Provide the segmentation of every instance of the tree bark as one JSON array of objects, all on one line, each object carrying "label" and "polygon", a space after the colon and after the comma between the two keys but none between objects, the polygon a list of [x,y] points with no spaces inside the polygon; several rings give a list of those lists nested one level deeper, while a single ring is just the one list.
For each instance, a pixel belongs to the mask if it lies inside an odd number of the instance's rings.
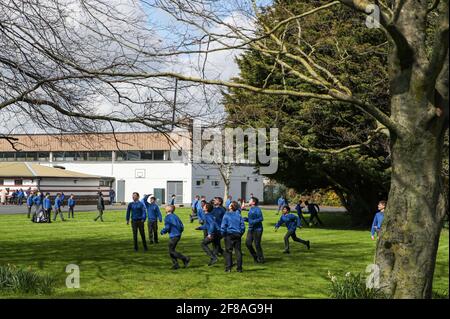
[{"label": "tree bark", "polygon": [[392,151],[393,161],[390,193],[381,237],[377,245],[376,262],[380,269],[380,283],[388,295],[395,298],[431,298],[432,290],[432,283],[439,240],[444,216],[438,208],[442,187],[440,180],[440,165],[442,154],[442,139],[429,133],[421,136],[411,136],[406,140],[397,140],[392,143]]}]

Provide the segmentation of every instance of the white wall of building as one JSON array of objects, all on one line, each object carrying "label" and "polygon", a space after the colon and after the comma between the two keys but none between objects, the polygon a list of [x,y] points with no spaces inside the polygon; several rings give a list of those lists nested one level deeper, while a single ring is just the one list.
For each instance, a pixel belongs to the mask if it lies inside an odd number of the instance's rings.
[{"label": "white wall of building", "polygon": [[[141,195],[148,194],[153,194],[155,188],[160,188],[167,189],[167,181],[176,181],[183,182],[183,202],[188,204],[191,200],[192,174],[191,165],[180,162],[157,162],[154,161],[150,162],[58,162],[57,165],[62,166],[69,170],[89,174],[107,177],[115,177],[115,186],[119,180],[125,180],[125,201],[131,201],[132,193],[138,191]],[[181,198],[176,202],[181,205]]]},{"label": "white wall of building", "polygon": [[[154,194],[154,188],[162,188],[166,190],[166,197],[172,195],[167,193],[167,181],[178,181],[183,183],[183,204],[189,205],[196,194],[206,196],[209,200],[215,196],[224,196],[224,183],[216,166],[210,165],[203,165],[179,162],[159,162],[155,161],[139,162],[125,162],[57,162],[57,165],[65,167],[68,170],[100,176],[115,178],[115,189],[117,189],[117,183],[120,179],[125,181],[125,201],[131,201],[132,192],[138,191],[141,195],[148,194]],[[263,202],[263,178],[259,175],[254,173],[254,168],[250,166],[238,166],[233,168],[230,188],[233,199],[241,198],[241,182],[247,183],[246,199],[248,200],[251,192]],[[216,186],[211,185],[213,181],[218,181],[220,185]],[[180,198],[177,198],[176,204],[182,204]],[[197,181],[201,181],[201,185],[196,184]],[[51,165],[50,162],[45,165]]]},{"label": "white wall of building", "polygon": [[[197,164],[193,164],[193,182],[192,190],[193,196],[197,195],[204,196],[208,199],[218,196],[224,197],[224,193],[225,185],[217,166],[211,165]],[[235,166],[232,171],[230,185],[230,194],[235,201],[242,196],[242,182],[246,183],[246,190],[245,199],[248,200],[251,193],[263,202],[263,177],[254,173],[254,167],[248,166]],[[217,187],[212,184],[217,181],[219,184]],[[197,185],[198,180],[201,185]]]}]

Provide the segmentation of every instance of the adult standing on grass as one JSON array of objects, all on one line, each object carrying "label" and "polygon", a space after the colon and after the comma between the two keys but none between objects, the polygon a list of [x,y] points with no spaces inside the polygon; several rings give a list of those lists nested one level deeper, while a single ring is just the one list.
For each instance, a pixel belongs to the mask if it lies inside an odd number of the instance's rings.
[{"label": "adult standing on grass", "polygon": [[74,209],[76,202],[74,198],[74,194],[71,194],[68,200],[68,206],[69,208],[68,213],[68,217],[69,219],[71,215],[73,219],[74,217]]},{"label": "adult standing on grass", "polygon": [[27,217],[29,220],[31,216],[31,212],[33,204],[33,195],[34,194],[30,193],[27,198],[26,202],[27,208]]},{"label": "adult standing on grass", "polygon": [[[259,202],[258,198],[252,197],[249,202],[250,208],[248,215],[248,217],[244,218],[244,222],[248,222],[248,228],[246,241],[246,245],[250,253],[253,257],[256,263],[264,263],[264,259],[263,252],[261,244],[263,231],[263,215],[261,210],[258,206]],[[255,248],[253,247],[253,243],[255,244]]]},{"label": "adult standing on grass", "polygon": [[177,245],[181,238],[182,234],[184,230],[184,226],[182,222],[179,217],[175,213],[175,205],[169,205],[165,206],[166,216],[164,220],[165,226],[161,231],[161,235],[168,233],[170,238],[169,243],[169,255],[172,260],[173,266],[170,268],[174,270],[179,269],[178,259],[182,260],[185,268],[189,265],[190,257],[185,256],[178,252],[176,250]]},{"label": "adult standing on grass", "polygon": [[387,202],[383,200],[378,203],[378,210],[375,215],[372,225],[371,232],[371,239],[375,241],[375,233],[377,234],[377,238],[381,237],[380,236],[382,223],[384,219],[384,211],[386,207]]},{"label": "adult standing on grass", "polygon": [[[217,261],[218,240],[220,242],[220,227],[216,222],[214,217],[211,213],[214,207],[209,203],[205,203],[204,210],[205,208],[204,217],[204,224],[196,228],[196,230],[201,230],[206,231],[207,234],[202,241],[201,246],[205,253],[210,257],[210,261],[207,266],[213,266]],[[213,251],[207,246],[211,244],[213,245]]]},{"label": "adult standing on grass", "polygon": [[296,229],[301,227],[301,225],[299,217],[295,215],[290,213],[290,206],[285,206],[282,211],[282,216],[278,222],[275,226],[275,231],[277,231],[279,227],[285,224],[288,230],[284,238],[285,248],[283,252],[288,254],[290,253],[289,244],[289,238],[291,238],[295,241],[304,244],[310,250],[310,241],[306,241],[299,238],[296,234]]},{"label": "adult standing on grass", "polygon": [[241,239],[245,231],[245,225],[243,219],[238,211],[238,204],[235,200],[230,205],[229,211],[224,215],[221,225],[221,233],[225,240],[225,259],[226,261],[225,272],[230,272],[233,265],[232,257],[233,249],[237,257],[236,258],[237,272],[242,272],[242,258],[241,243]]},{"label": "adult standing on grass", "polygon": [[277,201],[278,207],[277,216],[283,208],[285,205],[286,207],[286,201],[282,194]]},{"label": "adult standing on grass", "polygon": [[98,214],[94,221],[97,221],[99,218],[103,223],[103,213],[105,209],[104,201],[102,192],[98,192],[97,203]]},{"label": "adult standing on grass", "polygon": [[56,219],[58,215],[59,214],[62,221],[65,221],[63,215],[62,210],[61,212],[62,201],[61,194],[58,193],[56,196],[54,203],[54,209],[55,213],[54,216],[53,221],[56,221]]},{"label": "adult standing on grass", "polygon": [[134,250],[138,252],[138,243],[137,236],[138,230],[142,240],[144,251],[147,251],[148,249],[145,236],[145,229],[146,213],[147,209],[143,202],[139,201],[140,194],[136,192],[133,192],[132,197],[133,201],[128,204],[126,216],[127,226],[129,223],[131,214],[132,227],[134,246]]},{"label": "adult standing on grass", "polygon": [[145,205],[147,213],[148,223],[149,240],[150,244],[154,244],[152,243],[158,244],[158,219],[161,223],[162,221],[162,217],[161,212],[156,202],[156,198],[153,196],[150,197],[150,204],[148,201],[149,195],[144,195],[142,202]]}]

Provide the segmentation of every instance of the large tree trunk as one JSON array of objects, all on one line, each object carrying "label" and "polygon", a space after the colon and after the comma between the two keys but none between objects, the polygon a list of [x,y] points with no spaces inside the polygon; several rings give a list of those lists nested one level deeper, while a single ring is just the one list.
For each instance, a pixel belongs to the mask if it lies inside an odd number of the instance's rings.
[{"label": "large tree trunk", "polygon": [[[396,44],[389,56],[389,68],[391,103],[391,118],[398,126],[397,132],[391,132],[392,175],[389,197],[380,239],[377,244],[376,263],[380,268],[380,285],[391,298],[431,298],[433,275],[441,230],[445,213],[443,196],[444,192],[441,176],[444,136],[448,123],[448,64],[442,69],[438,58],[432,64],[427,54],[426,37],[427,2],[405,1],[390,30],[392,38]],[[442,26],[448,25],[448,0],[442,11]],[[442,41],[447,41],[447,36],[437,39],[435,44],[438,49]],[[443,53],[448,52],[448,46],[442,45]]]},{"label": "large tree trunk", "polygon": [[406,140],[397,140],[392,143],[393,164],[392,169],[391,186],[382,234],[377,246],[376,261],[381,271],[380,283],[387,293],[394,298],[430,298],[432,291],[432,283],[436,257],[443,220],[443,214],[438,208],[442,186],[440,182],[440,173],[442,150],[442,138],[428,134],[420,136],[411,136]]}]

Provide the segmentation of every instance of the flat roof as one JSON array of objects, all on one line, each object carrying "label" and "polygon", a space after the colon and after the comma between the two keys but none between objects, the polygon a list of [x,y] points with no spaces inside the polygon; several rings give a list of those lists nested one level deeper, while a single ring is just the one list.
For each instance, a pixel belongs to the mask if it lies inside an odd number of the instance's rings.
[{"label": "flat roof", "polygon": [[63,169],[46,166],[35,163],[19,162],[0,162],[0,178],[16,177],[21,178],[34,178],[38,177],[57,178],[95,178],[99,179],[102,176],[92,175],[86,174]]},{"label": "flat roof", "polygon": [[130,150],[164,150],[187,149],[191,149],[191,143],[188,132],[169,133],[165,134],[157,132],[118,132],[116,133],[81,133],[59,134],[27,134],[9,135],[9,137],[16,138],[15,145],[16,151],[13,147],[6,139],[0,139],[0,152],[47,152],[70,151],[116,151],[121,150],[125,151]]}]

